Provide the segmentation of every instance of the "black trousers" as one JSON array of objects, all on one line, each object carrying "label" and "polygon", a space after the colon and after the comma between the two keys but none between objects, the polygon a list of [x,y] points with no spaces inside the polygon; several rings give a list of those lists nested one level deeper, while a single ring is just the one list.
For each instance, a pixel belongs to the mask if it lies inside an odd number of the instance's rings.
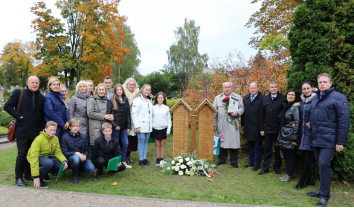
[{"label": "black trousers", "polygon": [[304,186],[307,181],[310,180],[312,172],[313,172],[314,162],[314,152],[312,151],[303,151],[304,155],[304,163],[302,173],[300,177],[300,179],[298,183],[300,186]]},{"label": "black trousers", "polygon": [[30,169],[30,165],[26,158],[27,156],[28,151],[31,146],[33,139],[23,139],[19,140],[16,140],[18,153],[16,160],[15,173],[15,175],[16,179],[21,178],[23,178],[24,173],[27,176],[31,176]]},{"label": "black trousers", "polygon": [[[97,159],[97,162],[96,167],[98,171],[97,170],[98,175],[102,175],[103,173],[103,168],[108,166],[108,162],[110,159],[99,156]],[[124,171],[126,168],[124,164],[122,162],[122,164],[118,169],[118,171],[111,171],[113,172],[117,172]]]},{"label": "black trousers", "polygon": [[326,199],[327,201],[330,197],[331,174],[331,168],[330,163],[335,150],[336,149],[331,148],[331,149],[328,148],[314,147],[314,152],[317,163],[319,167],[320,177],[320,197]]},{"label": "black trousers", "polygon": [[260,167],[261,159],[262,145],[262,141],[247,141],[249,153],[249,163],[252,164],[256,167]]},{"label": "black trousers", "polygon": [[286,173],[288,176],[292,176],[294,171],[296,159],[296,150],[288,149],[284,149],[282,150],[285,157],[286,165]]},{"label": "black trousers", "polygon": [[228,151],[230,151],[230,163],[233,164],[237,164],[238,160],[238,149],[225,149],[220,147],[219,158],[219,162],[224,163],[226,162],[228,155]]},{"label": "black trousers", "polygon": [[275,147],[275,158],[274,167],[273,165],[274,170],[278,170],[281,168],[282,162],[280,155],[280,147],[276,146],[276,142],[278,135],[279,134],[265,134],[265,140],[264,159],[263,166],[262,170],[264,171],[269,170],[270,165],[272,157],[273,144]]}]

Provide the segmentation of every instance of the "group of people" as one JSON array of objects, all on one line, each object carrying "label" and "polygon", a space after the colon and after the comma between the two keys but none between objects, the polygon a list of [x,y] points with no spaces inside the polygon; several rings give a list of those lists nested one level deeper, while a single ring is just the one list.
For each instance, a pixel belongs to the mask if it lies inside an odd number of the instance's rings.
[{"label": "group of people", "polygon": [[129,164],[133,162],[129,152],[138,151],[139,157],[139,166],[151,165],[147,158],[148,137],[152,136],[155,140],[156,158],[156,165],[163,163],[165,141],[171,130],[172,123],[169,108],[166,104],[167,97],[161,92],[157,93],[153,102],[151,92],[151,86],[146,84],[139,90],[137,82],[132,78],[127,79],[124,84],[117,84],[112,88],[112,77],[105,77],[103,83],[99,84],[94,88],[92,80],[82,81],[77,82],[75,95],[69,99],[66,87],[61,85],[59,80],[54,77],[49,79],[48,84],[49,93],[44,97],[39,91],[39,79],[33,75],[28,79],[26,88],[14,90],[4,107],[7,112],[17,120],[15,134],[17,142],[18,155],[16,159],[15,182],[17,186],[27,186],[24,180],[33,180],[36,188],[48,188],[46,182],[51,181],[48,173],[57,174],[60,168],[61,164],[65,164],[64,170],[72,168],[72,177],[71,182],[75,184],[79,183],[79,172],[93,173],[99,179],[103,179],[103,170],[107,165],[110,159],[121,156],[123,161],[118,164],[118,171],[110,171],[109,175],[133,167]]},{"label": "group of people", "polygon": [[[286,168],[286,174],[279,179],[283,182],[287,182],[293,178],[297,150],[303,151],[304,161],[301,175],[295,189],[301,189],[308,185],[314,185],[314,157],[317,162],[320,174],[320,187],[319,191],[307,193],[308,196],[320,198],[317,206],[326,206],[330,196],[331,174],[330,162],[335,151],[342,151],[346,142],[350,123],[350,115],[347,97],[336,91],[332,85],[332,77],[326,73],[322,73],[317,76],[318,88],[317,90],[310,81],[303,81],[301,85],[301,96],[296,89],[289,89],[285,95],[279,93],[277,82],[269,82],[269,95],[263,95],[259,90],[259,85],[255,81],[249,84],[249,93],[242,100],[241,96],[232,92],[232,83],[228,82],[223,83],[223,93],[215,97],[214,106],[217,110],[214,121],[214,130],[223,134],[225,141],[221,142],[218,165],[226,164],[228,152],[230,152],[230,163],[234,168],[238,168],[238,150],[240,146],[240,133],[238,121],[241,116],[241,125],[248,146],[249,156],[249,162],[244,168],[252,167],[253,172],[262,169],[257,175],[263,175],[269,172],[273,149],[275,147],[275,161],[273,167],[275,173],[279,175],[283,157],[285,158]],[[229,97],[228,102],[237,102],[238,110],[229,113],[225,107],[226,103],[225,97]],[[265,144],[264,149],[263,164],[261,167],[262,140],[263,136]]]},{"label": "group of people", "polygon": [[[94,173],[99,179],[103,179],[103,169],[113,157],[122,156],[122,162],[118,164],[118,172],[131,167],[130,151],[138,151],[140,166],[150,165],[147,156],[148,141],[150,136],[155,139],[156,165],[163,163],[164,151],[166,137],[170,134],[172,122],[169,108],[166,104],[166,96],[163,92],[156,93],[153,104],[150,84],[144,84],[139,91],[137,82],[132,78],[127,79],[124,84],[117,84],[113,87],[112,77],[105,77],[103,82],[94,88],[92,80],[78,81],[75,94],[69,101],[66,87],[61,85],[57,78],[51,78],[48,83],[49,93],[44,97],[39,91],[39,78],[32,76],[28,79],[26,88],[14,90],[4,107],[5,110],[17,120],[15,136],[17,143],[18,153],[15,170],[16,176],[15,183],[19,186],[27,186],[23,179],[34,179],[34,187],[47,187],[46,181],[50,180],[48,173],[57,173],[61,164],[65,164],[64,169],[72,168],[72,183],[79,183],[79,172]],[[344,147],[349,129],[350,117],[347,97],[332,88],[332,79],[329,74],[323,73],[318,76],[318,91],[309,81],[304,81],[301,86],[301,95],[294,89],[289,89],[285,95],[279,93],[277,82],[269,82],[269,95],[262,94],[257,83],[252,81],[249,86],[249,94],[243,98],[232,91],[232,82],[223,82],[223,93],[216,96],[213,105],[217,110],[214,117],[214,130],[222,133],[224,138],[221,144],[218,165],[225,164],[229,151],[231,167],[238,168],[238,151],[241,147],[240,136],[240,126],[244,131],[244,137],[247,141],[249,153],[249,162],[244,168],[251,167],[253,171],[261,170],[258,175],[269,173],[273,150],[275,146],[275,162],[272,169],[279,175],[283,157],[286,163],[286,174],[279,179],[285,183],[293,178],[297,149],[304,152],[304,164],[301,176],[294,189],[301,189],[307,185],[314,185],[314,158],[316,159],[320,173],[320,191],[307,194],[319,198],[318,206],[325,206],[330,196],[331,172],[330,161],[335,151],[340,152]],[[263,164],[261,167],[262,138],[265,142]],[[231,101],[236,109],[232,112],[228,112],[228,106]]]}]

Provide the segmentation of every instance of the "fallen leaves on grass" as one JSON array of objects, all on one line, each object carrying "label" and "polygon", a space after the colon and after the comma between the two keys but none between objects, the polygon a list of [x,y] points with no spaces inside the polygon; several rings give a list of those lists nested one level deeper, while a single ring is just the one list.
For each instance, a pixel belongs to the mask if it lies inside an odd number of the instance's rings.
[{"label": "fallen leaves on grass", "polygon": [[6,181],[9,181],[9,178],[5,178]]},{"label": "fallen leaves on grass", "polygon": [[208,173],[208,175],[212,177],[216,177],[216,175],[212,173]]},{"label": "fallen leaves on grass", "polygon": [[115,182],[110,185],[115,186],[119,183]]},{"label": "fallen leaves on grass", "polygon": [[347,186],[351,186],[348,182],[343,180],[342,182]]},{"label": "fallen leaves on grass", "polygon": [[206,179],[210,182],[213,182],[213,179]]}]

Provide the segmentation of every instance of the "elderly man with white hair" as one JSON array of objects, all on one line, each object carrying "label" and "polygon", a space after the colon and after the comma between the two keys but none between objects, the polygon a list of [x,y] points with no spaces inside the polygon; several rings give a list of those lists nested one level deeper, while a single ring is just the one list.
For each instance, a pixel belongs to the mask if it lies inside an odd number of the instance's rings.
[{"label": "elderly man with white hair", "polygon": [[[218,165],[225,164],[228,154],[228,150],[230,153],[230,162],[233,168],[238,168],[238,149],[240,149],[240,131],[239,120],[240,116],[244,113],[244,105],[241,96],[232,92],[232,82],[224,82],[223,85],[223,93],[216,96],[213,105],[217,110],[214,117],[214,131],[217,131],[224,136],[224,141],[221,142]],[[226,109],[227,106],[229,109],[232,105],[237,107],[232,112],[228,112]]]}]

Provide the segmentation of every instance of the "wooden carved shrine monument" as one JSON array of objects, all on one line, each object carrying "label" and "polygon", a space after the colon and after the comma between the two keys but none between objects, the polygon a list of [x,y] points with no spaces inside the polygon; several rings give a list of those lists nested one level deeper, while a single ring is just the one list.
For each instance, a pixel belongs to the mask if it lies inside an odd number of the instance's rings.
[{"label": "wooden carved shrine monument", "polygon": [[[213,160],[213,147],[214,125],[214,114],[217,110],[213,106],[210,101],[206,99],[194,110],[182,99],[181,99],[171,108],[171,112],[173,112],[173,157],[178,156],[182,150],[187,153],[188,152],[192,153],[196,148],[196,138],[197,116],[198,118],[198,157],[209,160]],[[189,137],[189,120],[191,125],[190,140]]]}]

